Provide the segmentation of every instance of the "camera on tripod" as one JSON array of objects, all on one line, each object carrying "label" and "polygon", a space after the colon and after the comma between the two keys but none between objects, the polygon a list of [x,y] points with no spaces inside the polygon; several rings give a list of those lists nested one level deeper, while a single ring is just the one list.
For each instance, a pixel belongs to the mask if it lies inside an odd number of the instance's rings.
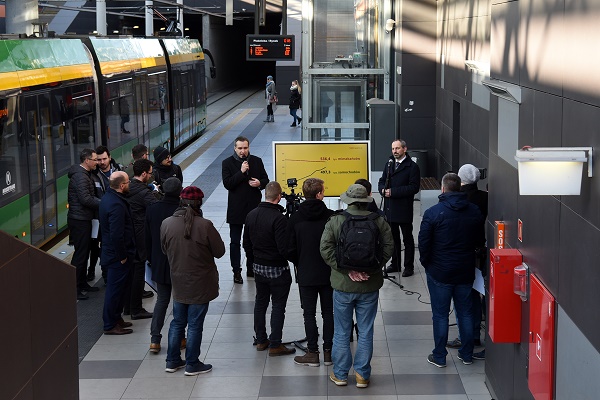
[{"label": "camera on tripod", "polygon": [[300,204],[303,199],[301,193],[295,193],[294,188],[298,186],[297,178],[287,178],[287,185],[290,189],[290,194],[286,194],[285,192],[282,192],[282,196],[286,201],[286,211],[285,215],[288,217],[292,215],[296,211],[298,210]]}]

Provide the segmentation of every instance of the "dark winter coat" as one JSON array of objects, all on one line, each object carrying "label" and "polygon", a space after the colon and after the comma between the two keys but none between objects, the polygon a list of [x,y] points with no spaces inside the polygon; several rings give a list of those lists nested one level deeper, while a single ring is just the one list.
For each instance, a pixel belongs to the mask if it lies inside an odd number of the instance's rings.
[{"label": "dark winter coat", "polygon": [[479,230],[482,223],[483,217],[477,206],[468,201],[466,194],[459,192],[442,193],[439,197],[439,203],[431,207],[424,213],[418,238],[421,263],[428,273],[437,281],[448,284],[472,284],[475,276],[474,272]]},{"label": "dark winter coat", "polygon": [[297,109],[301,108],[301,96],[298,90],[299,89],[295,89],[291,90],[291,93],[289,101],[289,109]]},{"label": "dark winter coat", "polygon": [[[380,194],[385,188],[391,188],[391,197],[384,197],[384,205],[383,209],[387,221],[393,223],[412,223],[413,219],[413,205],[414,197],[418,192],[420,188],[420,171],[419,167],[410,157],[406,152],[406,157],[396,170],[393,162],[385,165],[381,179],[379,179],[378,188]],[[390,177],[388,183],[388,174]]]},{"label": "dark winter coat", "polygon": [[331,269],[322,258],[319,250],[321,237],[326,223],[328,219],[334,212],[326,207],[323,201],[316,199],[311,199],[301,202],[297,211],[288,219],[287,230],[288,237],[287,244],[287,258],[297,266],[297,282],[299,286],[313,286],[330,285],[330,279]]},{"label": "dark winter coat", "polygon": [[161,164],[155,164],[153,170],[154,181],[160,186],[167,179],[171,177],[177,177],[183,183],[183,177],[182,170],[180,166],[174,163],[173,162],[170,166],[166,166]]},{"label": "dark winter coat", "polygon": [[148,260],[150,262],[152,273],[152,280],[160,284],[171,285],[170,268],[167,256],[162,252],[160,240],[160,230],[162,222],[167,218],[172,216],[179,205],[180,201],[179,197],[175,196],[166,195],[160,202],[149,205],[146,211],[146,245]]},{"label": "dark winter coat", "polygon": [[286,254],[286,232],[287,220],[283,213],[285,210],[282,206],[268,202],[261,202],[256,208],[248,213],[245,223],[243,238],[243,245],[245,252],[253,254],[255,263],[262,265],[276,267],[283,267],[288,265]]},{"label": "dark winter coat", "polygon": [[136,254],[136,249],[134,239],[134,230],[130,207],[128,201],[121,193],[117,192],[111,188],[108,188],[100,203],[99,214],[100,227],[103,240],[101,250],[101,265],[109,265],[126,259],[133,261]]},{"label": "dark winter coat", "polygon": [[[250,167],[246,174],[241,172],[242,161],[232,156],[225,159],[222,163],[222,173],[223,185],[228,191],[227,219],[226,222],[230,224],[244,224],[246,217],[250,211],[257,207],[262,198],[261,190],[265,188],[269,180],[268,176],[261,158],[251,155],[247,159]],[[251,178],[255,178],[259,180],[261,185],[257,188],[251,186],[247,183]]]},{"label": "dark winter coat", "polygon": [[474,204],[478,207],[480,211],[483,216],[483,220],[481,226],[478,243],[478,246],[484,247],[486,242],[485,235],[485,219],[487,218],[488,210],[488,193],[484,191],[478,190],[477,183],[461,185],[461,192],[466,193],[468,201]]},{"label": "dark winter coat", "polygon": [[138,261],[144,262],[147,258],[145,236],[146,210],[148,206],[157,202],[158,201],[147,184],[137,179],[134,178],[130,180],[129,193],[127,196],[131,208],[131,212],[134,224],[135,234],[135,241],[138,254]]},{"label": "dark winter coat", "polygon": [[214,259],[222,257],[225,253],[225,246],[220,235],[210,220],[203,218],[201,214],[194,217],[190,239],[185,239],[184,234],[185,225],[184,216],[186,212],[185,208],[179,208],[173,215],[162,222],[160,233],[162,251],[167,255],[171,270],[172,291],[174,301],[185,304],[205,304],[218,297],[219,285],[219,275]]},{"label": "dark winter coat", "polygon": [[97,217],[97,213],[100,203],[100,198],[96,196],[96,188],[91,176],[91,172],[82,167],[79,163],[71,167],[68,172],[69,181],[68,190],[68,218],[77,220],[90,221]]}]

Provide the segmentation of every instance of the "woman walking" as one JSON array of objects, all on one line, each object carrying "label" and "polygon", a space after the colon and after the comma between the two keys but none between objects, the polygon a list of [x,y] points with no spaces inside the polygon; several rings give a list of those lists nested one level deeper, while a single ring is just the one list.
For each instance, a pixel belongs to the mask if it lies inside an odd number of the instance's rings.
[{"label": "woman walking", "polygon": [[274,122],[273,106],[277,101],[277,93],[275,87],[275,81],[274,83],[273,78],[270,74],[267,78],[267,81],[265,89],[265,93],[267,104],[267,119],[263,122]]},{"label": "woman walking", "polygon": [[293,80],[290,89],[291,92],[289,104],[290,114],[293,118],[293,122],[289,127],[295,127],[301,123],[302,119],[303,118],[297,117],[297,112],[301,105],[301,89],[297,80]]}]

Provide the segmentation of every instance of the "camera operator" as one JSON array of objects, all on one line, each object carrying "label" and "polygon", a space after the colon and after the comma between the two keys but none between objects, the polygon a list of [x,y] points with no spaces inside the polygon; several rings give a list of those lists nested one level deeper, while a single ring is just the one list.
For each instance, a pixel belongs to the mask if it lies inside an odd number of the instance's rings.
[{"label": "camera operator", "polygon": [[297,275],[296,280],[299,286],[307,343],[308,351],[305,355],[295,357],[294,362],[299,365],[320,366],[318,346],[318,332],[316,320],[316,314],[317,298],[320,298],[321,311],[323,319],[323,352],[325,365],[331,365],[331,351],[333,342],[333,291],[330,281],[331,270],[320,255],[320,240],[327,220],[333,214],[333,210],[328,209],[323,201],[324,195],[324,181],[316,178],[307,178],[303,184],[302,191],[306,200],[299,204],[297,211],[290,216],[287,226],[288,238],[287,243],[287,258],[297,266]]}]

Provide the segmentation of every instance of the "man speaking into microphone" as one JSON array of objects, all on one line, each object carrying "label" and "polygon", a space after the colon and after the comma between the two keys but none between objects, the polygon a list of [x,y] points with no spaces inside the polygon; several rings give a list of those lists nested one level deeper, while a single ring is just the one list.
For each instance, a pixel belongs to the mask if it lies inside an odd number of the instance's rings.
[{"label": "man speaking into microphone", "polygon": [[385,166],[378,184],[378,190],[384,199],[384,205],[383,209],[387,221],[391,228],[395,246],[390,265],[385,269],[388,273],[401,271],[401,253],[400,230],[402,231],[402,235],[405,251],[403,278],[414,274],[414,261],[415,247],[413,235],[413,206],[414,196],[420,189],[420,168],[410,157],[407,151],[406,141],[396,139],[392,144],[392,154]]},{"label": "man speaking into microphone", "polygon": [[[234,140],[234,154],[222,161],[222,178],[224,187],[228,190],[227,222],[230,226],[230,259],[234,276],[234,283],[243,284],[243,279],[241,273],[241,242],[243,226],[248,213],[259,205],[262,198],[261,190],[265,188],[269,180],[268,176],[261,158],[249,154],[249,141],[246,137],[240,136]],[[253,276],[253,259],[252,254],[246,254],[247,276]]]}]

